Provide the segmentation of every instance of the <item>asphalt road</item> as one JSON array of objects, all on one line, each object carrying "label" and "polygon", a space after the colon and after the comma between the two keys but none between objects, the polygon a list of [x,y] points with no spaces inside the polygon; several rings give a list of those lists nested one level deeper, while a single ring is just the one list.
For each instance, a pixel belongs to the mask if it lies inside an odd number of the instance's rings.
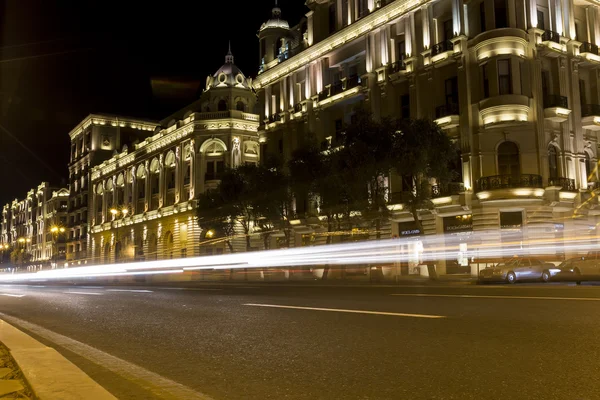
[{"label": "asphalt road", "polygon": [[0,286],[0,317],[59,350],[120,399],[186,398],[239,399],[600,399],[600,287],[561,285],[478,286],[451,284],[438,286],[412,285],[393,287],[307,287],[244,285],[229,286],[211,285],[193,289],[148,287]]}]

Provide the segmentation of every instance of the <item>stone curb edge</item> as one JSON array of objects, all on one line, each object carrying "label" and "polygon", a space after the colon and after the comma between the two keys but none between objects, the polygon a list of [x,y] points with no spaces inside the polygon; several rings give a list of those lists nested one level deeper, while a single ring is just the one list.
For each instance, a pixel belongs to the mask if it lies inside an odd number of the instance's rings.
[{"label": "stone curb edge", "polygon": [[44,400],[116,400],[116,398],[71,362],[54,349],[43,344],[3,320],[0,320],[0,341],[9,351],[11,356],[21,370],[22,374],[37,399]]}]

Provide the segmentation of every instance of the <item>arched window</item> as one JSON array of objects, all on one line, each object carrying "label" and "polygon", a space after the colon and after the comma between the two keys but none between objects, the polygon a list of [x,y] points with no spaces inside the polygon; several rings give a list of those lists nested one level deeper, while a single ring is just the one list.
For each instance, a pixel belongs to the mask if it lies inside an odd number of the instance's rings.
[{"label": "arched window", "polygon": [[559,177],[558,164],[558,154],[556,146],[552,145],[551,144],[548,148],[548,155],[549,175],[549,179],[551,180],[555,180]]},{"label": "arched window", "polygon": [[120,207],[124,205],[124,197],[125,187],[124,176],[123,174],[119,174],[117,178],[117,205]]},{"label": "arched window", "polygon": [[165,169],[166,187],[167,191],[166,196],[166,206],[173,205],[175,201],[175,196],[174,191],[176,184],[176,160],[174,152],[170,151],[167,155],[165,159]]},{"label": "arched window", "polygon": [[245,110],[245,106],[244,102],[240,100],[236,104],[236,110],[244,112]]},{"label": "arched window", "polygon": [[226,111],[227,109],[227,104],[226,100],[223,99],[218,102],[218,111]]},{"label": "arched window", "polygon": [[589,152],[585,151],[585,166],[586,174],[588,181],[593,181],[592,177],[590,176],[592,173],[591,159],[590,156]]},{"label": "arched window", "polygon": [[160,178],[160,165],[159,160],[155,159],[151,162],[150,169],[150,188],[151,196],[150,209],[153,210],[158,209],[159,182],[160,184],[159,176]]},{"label": "arched window", "polygon": [[505,175],[516,176],[520,175],[520,163],[519,150],[517,145],[513,142],[509,141],[505,141],[499,145],[498,150],[498,171],[499,175]]},{"label": "arched window", "polygon": [[166,259],[172,259],[174,254],[173,251],[173,244],[174,242],[172,233],[169,231],[165,233],[165,235],[163,239],[163,247],[164,251],[163,258]]}]

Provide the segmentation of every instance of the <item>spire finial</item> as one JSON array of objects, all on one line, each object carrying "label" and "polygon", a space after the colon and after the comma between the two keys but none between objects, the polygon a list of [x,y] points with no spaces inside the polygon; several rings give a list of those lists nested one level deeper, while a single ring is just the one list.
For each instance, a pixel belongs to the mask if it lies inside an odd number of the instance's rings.
[{"label": "spire finial", "polygon": [[281,14],[281,10],[278,6],[278,2],[279,1],[275,0],[275,5],[272,11],[273,18],[280,18]]},{"label": "spire finial", "polygon": [[225,62],[233,64],[234,60],[233,55],[231,49],[231,43],[229,39],[228,52],[225,58]]}]

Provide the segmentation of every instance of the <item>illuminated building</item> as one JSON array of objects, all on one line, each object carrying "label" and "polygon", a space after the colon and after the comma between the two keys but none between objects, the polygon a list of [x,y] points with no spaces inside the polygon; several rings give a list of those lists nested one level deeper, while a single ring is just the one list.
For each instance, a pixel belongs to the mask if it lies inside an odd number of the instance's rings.
[{"label": "illuminated building", "polygon": [[24,199],[20,200],[16,199],[3,207],[0,222],[0,246],[8,246],[10,250],[17,249],[23,250],[23,254],[27,254],[27,265],[29,270],[36,270],[49,266],[50,260],[58,254],[64,255],[64,241],[56,242],[51,232],[51,226],[65,226],[66,224],[68,190],[64,188],[60,189],[51,187],[47,182],[43,182],[35,189],[29,191]]},{"label": "illuminated building", "polygon": [[70,132],[71,147],[69,167],[69,191],[67,245],[67,261],[80,263],[87,261],[89,218],[91,211],[88,207],[91,194],[89,190],[91,177],[90,172],[92,168],[117,154],[125,152],[137,143],[144,140],[153,134],[158,125],[157,122],[102,114],[92,114],[87,117]]},{"label": "illuminated building", "polygon": [[[485,229],[526,229],[542,237],[554,237],[567,227],[595,232],[597,197],[580,207],[590,197],[589,190],[597,185],[597,133],[600,128],[600,82],[599,75],[600,14],[598,2],[579,0],[488,0],[464,2],[457,0],[426,1],[406,0],[307,0],[310,10],[300,24],[290,28],[279,8],[274,7],[272,17],[259,31],[260,52],[259,73],[253,84],[259,96],[261,123],[259,135],[266,153],[278,153],[288,159],[303,136],[312,131],[325,148],[335,147],[344,125],[350,123],[354,107],[363,101],[375,117],[416,118],[422,117],[434,119],[459,145],[462,154],[456,169],[460,178],[446,186],[433,183],[434,208],[420,213],[425,232],[416,232],[413,217],[396,203],[389,230],[392,235],[404,236],[448,232],[464,233]],[[394,194],[408,190],[396,176],[389,179],[390,204],[396,202]],[[319,232],[320,227],[301,217],[296,232]],[[300,216],[308,211],[297,203]],[[442,274],[447,267],[440,265]]]},{"label": "illuminated building", "polygon": [[[213,248],[201,249],[202,234],[196,220],[196,199],[199,194],[218,185],[220,176],[225,167],[235,167],[242,163],[259,163],[259,147],[258,136],[259,116],[254,113],[256,97],[252,90],[251,82],[234,63],[234,58],[230,50],[221,68],[207,78],[205,89],[198,100],[163,120],[148,138],[117,152],[111,157],[91,168],[90,212],[88,218],[90,227],[89,256],[95,262],[105,262],[187,257],[212,252]],[[221,251],[223,247],[214,248],[215,253]]]}]

